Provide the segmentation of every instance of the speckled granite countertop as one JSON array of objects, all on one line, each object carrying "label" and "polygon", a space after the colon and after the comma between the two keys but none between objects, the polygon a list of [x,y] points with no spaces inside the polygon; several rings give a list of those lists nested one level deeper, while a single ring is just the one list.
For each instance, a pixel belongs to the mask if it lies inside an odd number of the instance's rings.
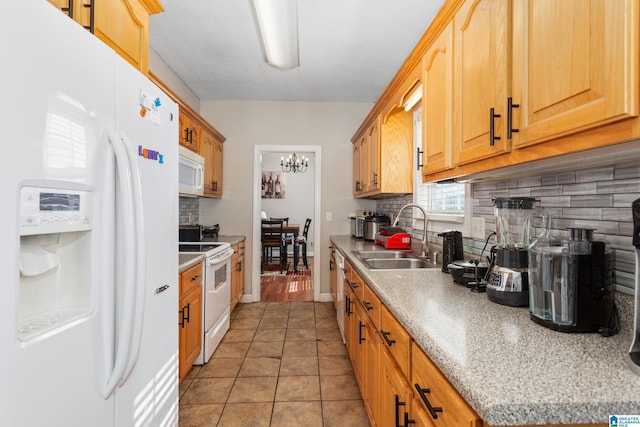
[{"label": "speckled granite countertop", "polygon": [[605,339],[597,334],[565,334],[542,327],[530,320],[528,309],[503,306],[489,301],[485,294],[473,294],[465,287],[454,283],[449,275],[437,270],[372,270],[357,259],[352,251],[372,249],[375,245],[346,236],[331,236],[330,240],[336,245],[420,346],[484,421],[492,425],[607,423],[609,414],[640,414],[640,376],[633,374],[626,363],[631,339],[632,298],[617,294],[617,305],[623,318],[621,333]]}]

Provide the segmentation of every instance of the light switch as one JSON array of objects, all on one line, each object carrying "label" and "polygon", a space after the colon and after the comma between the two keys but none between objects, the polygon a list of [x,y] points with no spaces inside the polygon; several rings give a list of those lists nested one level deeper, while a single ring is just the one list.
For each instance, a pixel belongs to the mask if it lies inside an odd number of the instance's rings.
[{"label": "light switch", "polygon": [[328,222],[332,221],[332,212],[326,212],[326,221]]}]

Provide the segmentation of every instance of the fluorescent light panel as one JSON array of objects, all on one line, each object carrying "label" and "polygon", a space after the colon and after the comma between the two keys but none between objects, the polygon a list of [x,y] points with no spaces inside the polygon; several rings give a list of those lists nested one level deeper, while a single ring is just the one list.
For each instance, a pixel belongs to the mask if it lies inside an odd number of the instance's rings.
[{"label": "fluorescent light panel", "polygon": [[267,62],[274,67],[283,70],[289,70],[299,66],[298,43],[298,23],[297,0],[253,0],[267,58]]}]

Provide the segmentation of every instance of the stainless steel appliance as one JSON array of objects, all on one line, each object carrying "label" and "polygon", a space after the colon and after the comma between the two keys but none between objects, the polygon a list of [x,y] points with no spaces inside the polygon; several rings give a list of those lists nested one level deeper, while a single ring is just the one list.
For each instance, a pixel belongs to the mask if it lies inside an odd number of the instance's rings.
[{"label": "stainless steel appliance", "polygon": [[388,226],[391,224],[390,217],[386,215],[382,215],[374,214],[375,215],[366,216],[364,222],[364,239],[370,241],[375,241],[376,235],[381,229],[381,227]]},{"label": "stainless steel appliance", "polygon": [[633,372],[640,375],[640,199],[636,199],[632,204],[632,211],[634,227],[633,232],[633,244],[635,248],[635,258],[636,262],[635,275],[635,301],[634,306],[633,337],[631,346],[629,352],[629,364]]},{"label": "stainless steel appliance", "polygon": [[600,332],[604,335],[611,335],[617,332],[617,317],[614,309],[612,275],[612,250],[606,242],[592,240],[593,229],[570,228],[570,240],[559,242],[548,239],[539,239],[529,248],[529,306],[532,320],[546,327],[563,332]]},{"label": "stainless steel appliance", "polygon": [[460,231],[449,231],[438,234],[438,236],[443,238],[443,255],[442,272],[449,272],[449,265],[455,261],[464,259],[462,235]]},{"label": "stainless steel appliance", "polygon": [[[490,300],[500,304],[512,306],[526,306],[529,302],[528,279],[528,248],[533,239],[548,236],[549,230],[549,216],[544,210],[534,207],[536,200],[530,197],[514,197],[510,198],[495,198],[494,203],[494,210],[497,242],[495,262],[491,270],[486,288],[487,295]],[[535,230],[537,225],[541,231],[540,234],[532,237],[531,232]],[[539,224],[534,224],[535,219],[539,219]]]},{"label": "stainless steel appliance", "polygon": [[351,216],[350,219],[350,227],[351,235],[356,238],[364,238],[364,228],[365,216]]},{"label": "stainless steel appliance", "polygon": [[195,242],[179,242],[179,252],[202,253],[206,256],[205,265],[203,293],[202,297],[203,305],[203,343],[200,353],[193,364],[203,364],[207,362],[229,328],[230,322],[230,261],[233,250],[228,242]]}]

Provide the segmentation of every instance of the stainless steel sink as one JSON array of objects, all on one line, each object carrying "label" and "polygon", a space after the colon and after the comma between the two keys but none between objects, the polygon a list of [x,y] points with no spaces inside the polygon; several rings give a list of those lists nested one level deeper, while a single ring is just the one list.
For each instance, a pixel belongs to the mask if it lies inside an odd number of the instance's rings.
[{"label": "stainless steel sink", "polygon": [[399,251],[385,251],[379,250],[381,251],[360,251],[355,253],[359,258],[363,260],[372,259],[394,259],[409,258],[413,256],[405,252]]},{"label": "stainless steel sink", "polygon": [[356,251],[355,254],[361,260],[371,269],[432,269],[439,268],[437,265],[428,260],[422,259],[408,253],[400,251]]}]

